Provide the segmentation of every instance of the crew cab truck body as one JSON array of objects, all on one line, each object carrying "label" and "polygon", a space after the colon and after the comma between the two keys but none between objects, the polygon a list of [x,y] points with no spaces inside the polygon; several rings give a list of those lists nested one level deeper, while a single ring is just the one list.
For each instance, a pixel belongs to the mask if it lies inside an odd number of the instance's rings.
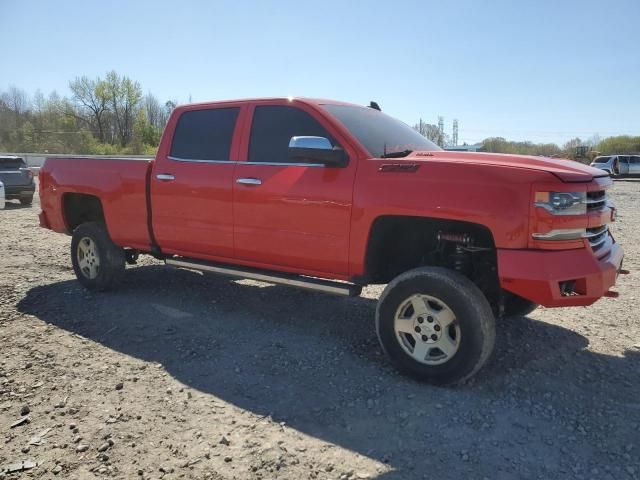
[{"label": "crew cab truck body", "polygon": [[41,226],[72,235],[72,259],[77,277],[86,287],[100,290],[111,287],[124,271],[125,262],[134,263],[138,253],[151,253],[170,265],[269,281],[338,294],[357,295],[366,284],[387,284],[376,311],[377,334],[386,353],[401,371],[434,384],[465,381],[479,369],[492,351],[495,334],[495,317],[529,313],[539,305],[550,307],[587,306],[609,293],[621,268],[623,254],[608,228],[616,213],[606,194],[613,181],[602,171],[569,161],[520,156],[443,151],[402,123],[372,108],[331,101],[302,99],[260,99],[188,105],[176,108],[169,119],[155,159],[49,158],[40,171]]}]

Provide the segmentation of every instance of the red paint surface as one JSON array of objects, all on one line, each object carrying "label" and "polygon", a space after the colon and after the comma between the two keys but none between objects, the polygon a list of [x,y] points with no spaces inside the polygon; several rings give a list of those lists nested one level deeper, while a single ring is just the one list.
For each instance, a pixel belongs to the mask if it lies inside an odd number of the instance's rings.
[{"label": "red paint surface", "polygon": [[[609,253],[599,251],[597,260],[586,241],[560,242],[534,242],[532,232],[544,233],[555,228],[595,227],[611,221],[611,210],[583,216],[553,216],[533,205],[534,191],[596,191],[611,186],[610,178],[594,178],[602,172],[575,162],[523,156],[460,152],[416,152],[403,159],[372,159],[354,137],[319,105],[333,101],[272,99],[199,104],[180,107],[173,112],[163,135],[156,160],[48,158],[41,171],[41,226],[60,232],[68,231],[62,207],[64,194],[74,192],[95,195],[101,200],[109,233],[118,245],[150,251],[146,189],[147,168],[151,168],[150,185],[153,230],[159,247],[167,253],[344,280],[363,275],[367,245],[372,224],[380,216],[398,215],[459,220],[484,225],[491,231],[498,251],[499,275],[503,288],[546,306],[586,305],[598,299],[613,285],[623,253],[616,243]],[[252,112],[256,105],[279,104],[301,107],[315,117],[346,150],[350,161],[345,168],[257,165],[246,163]],[[176,162],[168,157],[177,117],[187,109],[241,106],[231,151],[231,162],[221,164]],[[579,297],[560,297],[557,282],[575,278],[585,279],[586,295]],[[405,162],[419,166],[413,171],[380,171],[380,166]],[[237,177],[260,178],[261,186],[237,185]],[[176,181],[164,183],[155,179],[156,174],[174,174]]]}]

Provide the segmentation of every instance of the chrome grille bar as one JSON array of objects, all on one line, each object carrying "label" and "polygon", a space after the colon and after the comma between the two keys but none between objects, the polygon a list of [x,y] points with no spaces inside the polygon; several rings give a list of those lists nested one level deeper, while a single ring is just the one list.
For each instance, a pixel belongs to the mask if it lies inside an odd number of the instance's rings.
[{"label": "chrome grille bar", "polygon": [[604,226],[587,229],[586,233],[583,235],[585,239],[586,238],[591,239],[591,238],[599,236],[608,231],[608,225],[602,225]]},{"label": "chrome grille bar", "polygon": [[608,225],[604,225],[592,228],[588,228],[583,236],[588,240],[591,247],[594,252],[595,252],[610,244],[611,242],[611,238],[609,234],[609,230]]},{"label": "chrome grille bar", "polygon": [[602,190],[602,191],[587,192],[587,196],[586,201],[588,211],[589,210],[594,210],[602,208],[606,206],[608,198],[606,191]]}]

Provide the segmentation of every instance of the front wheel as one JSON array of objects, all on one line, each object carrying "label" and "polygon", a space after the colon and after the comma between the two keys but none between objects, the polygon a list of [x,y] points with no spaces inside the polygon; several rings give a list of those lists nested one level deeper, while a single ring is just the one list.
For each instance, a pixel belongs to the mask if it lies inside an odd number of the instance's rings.
[{"label": "front wheel", "polygon": [[71,244],[71,255],[74,272],[80,283],[85,287],[91,290],[104,291],[113,287],[124,273],[125,267],[125,253],[124,249],[114,244],[111,239],[104,224],[95,222],[80,224],[74,231]]},{"label": "front wheel", "polygon": [[33,195],[29,195],[31,196],[26,196],[20,197],[20,203],[25,206],[31,205],[33,201]]},{"label": "front wheel", "polygon": [[459,273],[439,267],[424,267],[409,271],[395,278],[385,289],[380,299],[376,313],[376,325],[378,337],[384,351],[399,371],[419,380],[439,385],[461,383],[474,375],[490,357],[495,341],[495,319],[488,301],[476,285]]}]

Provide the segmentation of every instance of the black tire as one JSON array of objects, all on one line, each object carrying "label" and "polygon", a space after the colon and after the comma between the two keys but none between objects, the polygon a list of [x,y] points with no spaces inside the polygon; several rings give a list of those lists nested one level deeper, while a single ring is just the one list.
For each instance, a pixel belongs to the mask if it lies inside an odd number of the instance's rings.
[{"label": "black tire", "polygon": [[[379,301],[376,313],[376,326],[378,337],[383,349],[395,367],[401,372],[418,380],[440,385],[461,383],[473,376],[489,358],[495,344],[495,319],[488,301],[478,287],[467,278],[457,272],[437,267],[423,267],[408,271],[395,278],[385,289]],[[396,332],[394,325],[396,313],[415,294],[434,297],[447,306],[456,318],[452,325],[460,331],[457,351],[443,363],[436,365],[425,364],[413,358],[401,344],[400,334]]]},{"label": "black tire", "polygon": [[[74,271],[79,282],[87,289],[98,291],[103,291],[111,289],[123,275],[125,268],[125,253],[124,249],[116,245],[112,241],[104,224],[96,222],[88,222],[80,225],[74,230],[71,245],[71,256]],[[81,266],[79,246],[83,241],[83,248],[87,247],[88,242],[91,247],[91,251],[95,250],[93,257],[87,256],[89,262],[94,261],[92,267]],[[95,264],[96,256],[98,261],[97,269],[92,272],[98,272],[92,275],[90,270]]]},{"label": "black tire", "polygon": [[31,205],[33,202],[33,195],[29,196],[24,196],[19,199],[21,204],[27,206],[27,205]]},{"label": "black tire", "polygon": [[523,317],[528,315],[537,309],[539,305],[517,295],[507,292],[505,292],[506,294],[504,306],[504,317]]}]

